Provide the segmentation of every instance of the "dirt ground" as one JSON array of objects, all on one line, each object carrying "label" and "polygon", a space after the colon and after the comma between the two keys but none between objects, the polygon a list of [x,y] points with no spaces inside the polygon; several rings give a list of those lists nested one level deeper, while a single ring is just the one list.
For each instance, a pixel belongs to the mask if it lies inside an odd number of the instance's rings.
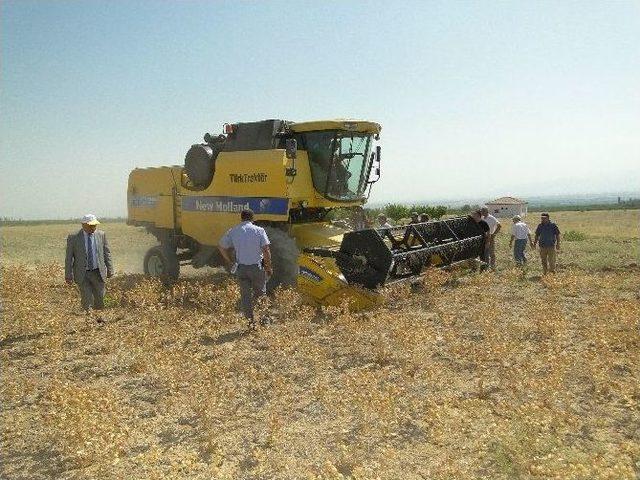
[{"label": "dirt ground", "polygon": [[[275,323],[250,334],[236,311],[237,286],[224,277],[185,278],[171,289],[138,275],[120,274],[109,283],[104,325],[78,314],[78,292],[64,284],[60,264],[23,265],[16,261],[2,265],[0,344],[2,366],[0,394],[0,477],[4,479],[167,478],[273,479],[286,478],[526,479],[545,478],[590,479],[634,479],[640,477],[640,272],[634,258],[621,256],[620,265],[603,269],[564,264],[555,276],[540,277],[537,263],[525,272],[511,267],[503,243],[498,273],[428,272],[417,287],[398,285],[383,292],[387,303],[376,311],[354,314],[345,308],[318,310],[301,304],[294,292],[280,292],[269,309]],[[580,246],[567,244],[565,253],[578,259]]]}]

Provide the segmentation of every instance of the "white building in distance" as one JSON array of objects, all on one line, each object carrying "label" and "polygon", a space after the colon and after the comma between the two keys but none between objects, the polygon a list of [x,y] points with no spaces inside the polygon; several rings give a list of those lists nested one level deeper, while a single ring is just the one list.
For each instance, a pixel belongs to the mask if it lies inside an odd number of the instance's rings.
[{"label": "white building in distance", "polygon": [[527,213],[527,202],[514,197],[505,196],[486,203],[487,208],[489,209],[489,213],[499,218],[511,218],[515,215],[519,215],[524,218]]}]

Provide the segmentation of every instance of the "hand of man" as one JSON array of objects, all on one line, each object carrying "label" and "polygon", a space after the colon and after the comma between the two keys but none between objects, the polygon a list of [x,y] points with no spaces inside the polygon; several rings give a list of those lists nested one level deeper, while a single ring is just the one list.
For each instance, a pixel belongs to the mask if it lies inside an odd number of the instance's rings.
[{"label": "hand of man", "polygon": [[73,279],[69,277],[66,277],[65,280],[66,284],[71,285],[72,285],[73,281]]},{"label": "hand of man", "polygon": [[273,269],[271,265],[267,266],[265,268],[266,275],[267,274],[270,278],[273,274]]},{"label": "hand of man", "polygon": [[107,278],[112,278],[114,274],[112,273],[114,272],[107,272]]}]

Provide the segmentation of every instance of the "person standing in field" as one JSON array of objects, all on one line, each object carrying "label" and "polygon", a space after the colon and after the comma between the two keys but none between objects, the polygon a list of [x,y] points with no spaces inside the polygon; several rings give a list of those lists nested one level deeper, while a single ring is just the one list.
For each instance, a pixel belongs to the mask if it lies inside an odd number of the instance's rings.
[{"label": "person standing in field", "polygon": [[489,240],[490,233],[490,228],[488,224],[482,217],[482,213],[480,209],[474,211],[469,215],[469,219],[474,222],[479,226],[483,233],[483,240],[482,253],[480,258],[483,263],[481,270],[485,270],[488,263],[488,251],[487,247]]},{"label": "person standing in field", "polygon": [[539,244],[539,248],[543,271],[543,275],[548,272],[555,273],[556,265],[556,252],[560,250],[560,231],[557,225],[550,221],[549,213],[541,213],[541,223],[536,227],[533,249]]},{"label": "person standing in field", "polygon": [[392,226],[389,222],[388,224],[388,220],[387,216],[382,213],[378,215],[378,224],[379,224],[377,228],[392,228]]},{"label": "person standing in field", "polygon": [[419,215],[418,212],[412,212],[410,216],[410,219],[409,224],[413,224],[420,223]]},{"label": "person standing in field", "polygon": [[65,282],[70,285],[75,281],[80,291],[82,309],[88,314],[91,309],[102,310],[104,306],[105,286],[106,279],[113,276],[113,267],[110,249],[105,232],[96,228],[100,223],[94,214],[86,214],[81,221],[82,228],[78,233],[69,235],[67,239],[65,266]]},{"label": "person standing in field", "polygon": [[513,245],[513,253],[515,261],[519,265],[525,264],[527,260],[525,252],[527,240],[533,249],[533,243],[530,230],[526,223],[522,221],[521,217],[518,215],[513,216],[513,222],[511,238],[509,244],[510,249]]},{"label": "person standing in field", "polygon": [[496,269],[495,240],[495,236],[499,233],[501,229],[501,225],[497,218],[490,214],[488,209],[486,206],[481,208],[481,212],[483,220],[488,224],[489,228],[489,235],[487,241],[487,257],[489,265],[492,270]]},{"label": "person standing in field", "polygon": [[[242,310],[244,315],[249,320],[249,328],[254,329],[256,326],[254,318],[254,307],[258,299],[266,294],[266,286],[268,279],[273,273],[271,261],[270,242],[264,228],[253,224],[254,212],[250,210],[243,210],[240,215],[241,223],[229,229],[221,239],[219,245],[219,251],[229,267],[231,272],[236,274],[240,289]],[[235,263],[231,258],[231,248],[235,249]]]},{"label": "person standing in field", "polygon": [[425,223],[430,221],[430,217],[429,214],[425,213],[423,213],[419,215],[419,222],[421,223]]}]

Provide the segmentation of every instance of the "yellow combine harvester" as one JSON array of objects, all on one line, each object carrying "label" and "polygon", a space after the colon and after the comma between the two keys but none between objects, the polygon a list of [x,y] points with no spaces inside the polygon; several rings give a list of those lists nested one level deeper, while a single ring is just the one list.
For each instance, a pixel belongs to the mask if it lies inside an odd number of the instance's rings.
[{"label": "yellow combine harvester", "polygon": [[382,230],[349,231],[335,226],[326,219],[330,211],[337,208],[359,209],[366,201],[371,186],[380,176],[380,147],[373,145],[379,140],[380,124],[366,121],[324,121],[297,123],[280,120],[266,120],[258,122],[226,124],[222,135],[204,135],[205,143],[193,145],[187,152],[183,166],[136,169],[130,173],[128,187],[128,224],[146,227],[161,244],[149,250],[144,259],[144,273],[171,279],[178,278],[181,263],[199,267],[224,265],[217,249],[218,242],[227,229],[238,223],[240,210],[249,208],[255,212],[255,223],[266,228],[271,244],[274,273],[268,284],[268,291],[279,285],[297,287],[304,296],[318,304],[336,305],[348,300],[356,310],[379,303],[376,287],[415,276],[427,265],[447,264],[477,256],[482,246],[482,231],[466,218],[453,219]]}]

